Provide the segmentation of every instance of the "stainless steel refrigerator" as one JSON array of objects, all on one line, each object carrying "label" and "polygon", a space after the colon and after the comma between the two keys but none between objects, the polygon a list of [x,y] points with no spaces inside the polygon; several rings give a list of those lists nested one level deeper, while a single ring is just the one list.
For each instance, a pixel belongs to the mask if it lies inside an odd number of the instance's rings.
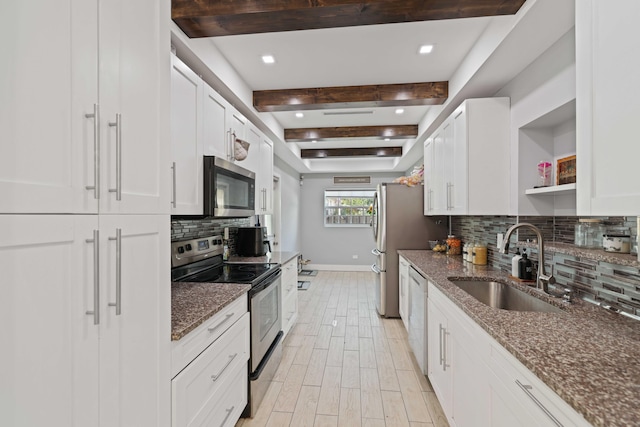
[{"label": "stainless steel refrigerator", "polygon": [[375,294],[376,300],[376,307],[379,314],[385,317],[399,317],[398,255],[396,250],[409,249],[429,249],[428,240],[445,239],[447,234],[447,224],[446,217],[424,217],[424,188],[420,186],[409,187],[402,184],[384,183],[378,185],[374,198],[372,224],[373,234],[377,246],[371,251],[376,257],[376,262],[371,268],[376,274]]}]

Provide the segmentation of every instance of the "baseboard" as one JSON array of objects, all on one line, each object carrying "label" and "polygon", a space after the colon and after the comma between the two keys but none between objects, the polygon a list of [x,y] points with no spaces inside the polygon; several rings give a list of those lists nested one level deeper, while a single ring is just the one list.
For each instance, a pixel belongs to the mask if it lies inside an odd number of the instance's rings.
[{"label": "baseboard", "polygon": [[308,264],[304,266],[303,265],[303,269],[308,270],[333,271],[345,271],[362,272],[371,271],[371,265],[339,265],[317,264]]}]

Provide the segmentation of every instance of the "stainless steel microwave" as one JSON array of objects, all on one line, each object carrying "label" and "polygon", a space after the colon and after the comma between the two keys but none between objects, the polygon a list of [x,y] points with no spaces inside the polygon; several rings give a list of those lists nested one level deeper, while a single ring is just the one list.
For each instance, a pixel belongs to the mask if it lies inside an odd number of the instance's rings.
[{"label": "stainless steel microwave", "polygon": [[255,173],[221,158],[213,156],[204,156],[204,166],[203,170],[204,180],[204,215],[216,217],[247,217],[255,215]]}]

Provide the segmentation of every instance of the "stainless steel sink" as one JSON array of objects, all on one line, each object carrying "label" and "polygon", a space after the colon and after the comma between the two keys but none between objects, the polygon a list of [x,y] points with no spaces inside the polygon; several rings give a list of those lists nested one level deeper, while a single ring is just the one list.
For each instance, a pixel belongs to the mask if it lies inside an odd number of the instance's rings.
[{"label": "stainless steel sink", "polygon": [[563,313],[562,310],[552,305],[513,287],[499,282],[488,280],[451,280],[455,285],[475,298],[479,301],[491,307],[505,310],[518,311],[526,311],[556,313]]}]

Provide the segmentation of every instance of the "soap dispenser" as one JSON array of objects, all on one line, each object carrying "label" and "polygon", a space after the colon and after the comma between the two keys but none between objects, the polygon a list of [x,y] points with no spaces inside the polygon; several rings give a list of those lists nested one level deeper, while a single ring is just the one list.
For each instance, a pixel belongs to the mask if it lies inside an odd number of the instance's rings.
[{"label": "soap dispenser", "polygon": [[519,278],[525,280],[532,280],[532,261],[528,257],[523,249],[522,257],[519,261],[519,274],[520,272]]},{"label": "soap dispenser", "polygon": [[514,277],[518,278],[520,277],[519,266],[519,262],[522,257],[518,247],[517,249],[516,247],[516,251],[511,261],[511,275]]}]

